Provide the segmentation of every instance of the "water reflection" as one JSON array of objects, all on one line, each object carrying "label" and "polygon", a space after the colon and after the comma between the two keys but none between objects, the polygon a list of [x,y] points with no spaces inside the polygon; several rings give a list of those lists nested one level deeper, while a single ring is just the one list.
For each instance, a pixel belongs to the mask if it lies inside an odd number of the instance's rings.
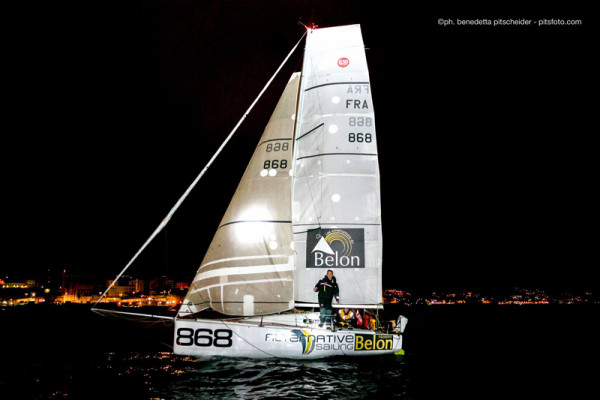
[{"label": "water reflection", "polygon": [[117,375],[131,384],[142,386],[148,399],[266,399],[270,398],[315,399],[329,398],[362,399],[377,395],[385,395],[397,398],[405,398],[403,391],[407,384],[403,376],[404,360],[400,357],[371,357],[351,359],[345,358],[309,361],[287,360],[265,360],[216,358],[209,360],[198,360],[194,358],[177,356],[170,353],[157,353],[151,354],[131,353],[127,354],[107,353],[105,363],[99,368]]}]

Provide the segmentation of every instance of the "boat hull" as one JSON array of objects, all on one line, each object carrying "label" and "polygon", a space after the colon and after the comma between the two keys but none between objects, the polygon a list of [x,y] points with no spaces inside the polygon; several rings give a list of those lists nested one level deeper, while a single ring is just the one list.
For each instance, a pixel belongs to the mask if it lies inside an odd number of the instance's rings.
[{"label": "boat hull", "polygon": [[317,327],[318,315],[316,319],[312,319],[304,313],[299,316],[283,317],[278,321],[256,317],[226,320],[198,319],[175,319],[174,354],[202,357],[211,357],[215,356],[226,357],[314,359],[336,356],[370,356],[399,353],[402,348],[402,334],[387,334],[361,329],[340,329],[334,330]]}]

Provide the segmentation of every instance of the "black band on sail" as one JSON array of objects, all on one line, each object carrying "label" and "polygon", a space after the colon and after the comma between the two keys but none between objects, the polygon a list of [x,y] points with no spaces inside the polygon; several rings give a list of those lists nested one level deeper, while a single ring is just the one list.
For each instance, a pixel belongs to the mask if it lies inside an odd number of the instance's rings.
[{"label": "black band on sail", "polygon": [[369,153],[320,153],[322,154],[318,154],[310,155],[302,157],[298,157],[297,160],[299,160],[309,158],[327,156],[350,155],[365,156],[377,156],[377,154]]},{"label": "black band on sail", "polygon": [[319,128],[325,125],[323,124],[325,123],[321,123],[321,124],[310,130],[304,134],[295,139],[298,140],[317,130]]},{"label": "black band on sail", "polygon": [[222,225],[217,229],[219,229],[225,226],[240,223],[292,223],[292,221],[290,220],[238,220],[234,221],[228,222]]},{"label": "black band on sail", "polygon": [[370,84],[370,82],[334,82],[332,83],[327,83],[319,85],[318,85],[308,88],[305,89],[305,92],[313,89],[322,87],[326,86],[337,85],[343,85],[352,84],[356,85],[361,84]]}]

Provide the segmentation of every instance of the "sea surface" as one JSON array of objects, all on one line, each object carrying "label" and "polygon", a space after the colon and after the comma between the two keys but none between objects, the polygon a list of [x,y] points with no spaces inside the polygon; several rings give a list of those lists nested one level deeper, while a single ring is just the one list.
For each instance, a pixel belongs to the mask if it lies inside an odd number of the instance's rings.
[{"label": "sea surface", "polygon": [[166,322],[146,323],[103,317],[89,311],[89,306],[68,305],[64,306],[25,306],[0,309],[0,399],[220,399],[465,399],[547,399],[552,398],[585,399],[597,392],[600,330],[598,322],[600,307],[591,305],[472,306],[462,305],[387,307],[386,313],[401,313],[409,318],[404,340],[405,356],[335,358],[310,361],[231,359],[222,358],[202,361],[188,357],[175,356],[171,353],[172,329]]}]

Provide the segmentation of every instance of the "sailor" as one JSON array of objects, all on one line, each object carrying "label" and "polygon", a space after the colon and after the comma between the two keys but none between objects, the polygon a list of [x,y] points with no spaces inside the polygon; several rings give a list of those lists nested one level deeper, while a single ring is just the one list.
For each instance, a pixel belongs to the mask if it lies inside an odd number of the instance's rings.
[{"label": "sailor", "polygon": [[314,292],[318,292],[318,299],[320,307],[320,322],[319,327],[322,327],[324,323],[331,324],[333,312],[332,309],[332,300],[335,295],[337,304],[339,304],[339,288],[338,286],[332,270],[328,270],[326,275],[322,279],[318,281],[313,290]]},{"label": "sailor", "polygon": [[338,313],[340,318],[339,323],[341,326],[350,327],[354,321],[355,315],[353,310],[346,308],[342,309],[340,309]]}]

